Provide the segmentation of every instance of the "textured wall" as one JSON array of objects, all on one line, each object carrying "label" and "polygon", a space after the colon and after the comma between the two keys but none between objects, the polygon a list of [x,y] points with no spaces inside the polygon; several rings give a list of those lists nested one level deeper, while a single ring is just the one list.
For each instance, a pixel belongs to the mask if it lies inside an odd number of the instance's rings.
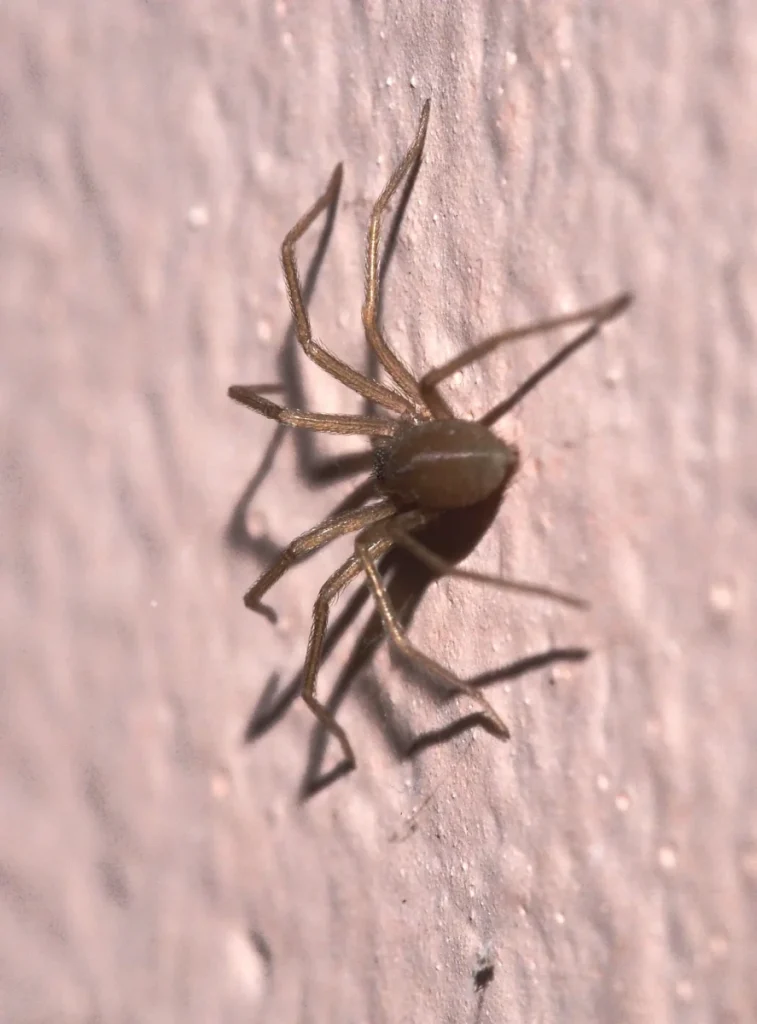
[{"label": "textured wall", "polygon": [[[481,2],[257,3],[251,0],[9,2],[0,14],[1,618],[3,669],[0,714],[0,1007],[3,1022],[101,1022],[744,1021],[757,1019],[756,533],[757,9],[745,0]],[[277,628],[245,611],[240,598],[275,549],[329,512],[349,485],[307,482],[320,457],[357,446],[320,438],[309,448],[224,397],[229,383],[282,380],[316,410],[357,411],[357,397],[288,353],[288,310],[277,262],[281,236],[321,190],[336,160],[347,163],[340,209],[311,310],[317,332],[335,352],[365,366],[360,327],[362,237],[371,203],[412,134],[424,97],[434,97],[427,151],[388,274],[384,324],[405,360],[422,370],[497,328],[635,290],[635,307],[537,391],[500,428],[524,448],[524,467],[500,516],[469,565],[567,586],[592,599],[588,615],[455,582],[430,587],[411,626],[416,643],[467,676],[558,647],[590,647],[584,663],[558,663],[486,689],[513,732],[509,744],[472,730],[404,756],[409,742],[471,710],[467,701],[440,702],[381,647],[373,659],[355,652],[365,613],[341,637],[320,676],[324,693],[349,674],[353,683],[338,713],[358,749],[358,770],[302,802],[303,781],[335,762],[301,701],[269,729],[260,725],[300,669],[317,586],[350,550],[343,542],[286,577],[270,596],[282,615]],[[487,408],[554,350],[560,339],[537,337],[457,376],[446,391],[465,416]],[[318,235],[302,246],[305,270]]]}]

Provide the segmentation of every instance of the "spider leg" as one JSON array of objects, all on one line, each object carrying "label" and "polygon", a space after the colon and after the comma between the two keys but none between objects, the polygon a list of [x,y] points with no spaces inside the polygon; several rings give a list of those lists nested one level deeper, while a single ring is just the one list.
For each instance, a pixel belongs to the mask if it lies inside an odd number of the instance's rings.
[{"label": "spider leg", "polygon": [[332,516],[313,528],[302,534],[289,544],[276,560],[257,580],[244,596],[244,603],[249,609],[263,615],[273,622],[277,621],[275,611],[267,605],[263,604],[261,599],[274,584],[297,562],[339,537],[377,523],[393,514],[395,510],[394,504],[388,498],[360,509],[347,511]]},{"label": "spider leg", "polygon": [[[356,555],[365,572],[386,631],[393,644],[406,658],[426,675],[440,682],[452,692],[464,692],[481,707],[502,738],[509,739],[509,730],[492,706],[480,692],[467,681],[459,677],[414,646],[409,639],[399,620],[383,581],[377,569],[375,547],[383,542],[387,550],[396,542],[384,523],[364,530],[355,540]],[[397,517],[398,524],[405,518],[416,526],[432,519],[433,515],[426,517],[420,512],[412,511]]]},{"label": "spider leg", "polygon": [[282,265],[299,344],[310,359],[342,383],[364,397],[401,415],[412,410],[413,406],[404,396],[376,381],[371,380],[327,351],[313,338],[311,325],[302,294],[294,250],[295,244],[302,236],[321,212],[337,200],[342,180],[342,165],[340,162],[335,169],[325,191],[288,233],[283,242],[281,252]]},{"label": "spider leg", "polygon": [[384,527],[385,533],[391,536],[396,545],[405,549],[429,568],[441,575],[468,580],[494,586],[501,589],[549,599],[576,608],[583,609],[588,607],[588,602],[574,595],[547,586],[458,568],[439,556],[401,526],[389,521]]},{"label": "spider leg", "polygon": [[408,399],[416,415],[424,419],[429,419],[429,411],[423,399],[418,383],[408,369],[394,352],[384,338],[378,323],[378,311],[380,287],[380,270],[378,252],[379,247],[382,215],[401,182],[411,167],[421,158],[429,119],[430,101],[424,103],[415,138],[404,157],[392,174],[387,184],[374,205],[370,220],[366,245],[366,283],[362,319],[367,339],[384,368]]},{"label": "spider leg", "polygon": [[[353,555],[328,579],[321,589],[314,605],[311,631],[305,661],[302,697],[310,709],[324,727],[331,733],[341,746],[345,761],[351,768],[357,764],[352,747],[345,732],[328,709],[316,697],[316,681],[321,659],[328,622],[330,604],[342,589],[363,572],[363,565],[358,555]],[[374,557],[378,558],[391,547],[391,540],[378,538],[368,545]]]},{"label": "spider leg", "polygon": [[[420,391],[426,399],[436,392],[438,385],[458,371],[479,360],[504,344],[520,340],[532,335],[561,327],[592,321],[589,330],[583,333],[563,359],[567,358],[573,351],[593,338],[603,324],[621,314],[631,302],[630,294],[624,293],[609,301],[579,312],[548,319],[495,334],[474,345],[466,351],[426,373],[420,381]],[[480,421],[491,426],[488,414]],[[501,412],[494,419],[505,413]],[[550,366],[548,372],[555,367]]]},{"label": "spider leg", "polygon": [[400,425],[398,421],[353,415],[313,413],[283,407],[263,397],[248,385],[232,385],[228,390],[228,396],[268,418],[293,426],[318,431],[346,435],[378,436],[391,437],[396,436]]}]

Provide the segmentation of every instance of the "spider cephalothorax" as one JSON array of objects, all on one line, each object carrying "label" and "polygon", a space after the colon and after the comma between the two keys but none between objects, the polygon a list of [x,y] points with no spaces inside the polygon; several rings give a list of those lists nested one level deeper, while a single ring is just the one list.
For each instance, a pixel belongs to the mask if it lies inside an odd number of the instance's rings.
[{"label": "spider cephalothorax", "polygon": [[[378,254],[382,214],[406,174],[422,158],[431,102],[425,102],[414,141],[373,207],[368,233],[366,286],[362,317],[366,338],[391,381],[389,385],[366,377],[324,349],[313,337],[300,286],[294,254],[295,243],[323,210],[336,201],[342,180],[342,164],[337,166],[325,192],[287,235],[282,246],[282,262],[299,344],[313,361],[364,398],[394,414],[393,418],[312,413],[284,408],[264,397],[253,385],[233,385],[228,395],[274,421],[313,430],[370,437],[374,446],[374,500],[335,515],[294,540],[245,595],[245,605],[274,619],[275,615],[261,600],[268,590],[296,561],[344,534],[357,532],[354,554],[324,583],[316,600],[305,664],[302,696],[315,715],[338,740],[348,763],[355,765],[354,753],[343,729],[317,697],[315,687],[331,603],[342,588],[364,572],[390,639],[417,667],[452,690],[466,693],[482,707],[498,732],[507,737],[507,728],[481,692],[412,645],[401,625],[378,570],[378,560],[391,548],[401,546],[437,573],[465,578],[579,605],[580,600],[550,588],[462,570],[440,557],[415,535],[420,531],[455,523],[460,509],[480,510],[482,522],[488,524],[519,464],[518,449],[496,436],[490,428],[556,366],[595,336],[602,324],[618,315],[631,301],[627,293],[591,309],[496,334],[417,380],[387,344],[378,322],[379,268]],[[460,420],[437,389],[441,382],[503,344],[540,331],[585,322],[589,326],[505,400],[476,421]]]}]

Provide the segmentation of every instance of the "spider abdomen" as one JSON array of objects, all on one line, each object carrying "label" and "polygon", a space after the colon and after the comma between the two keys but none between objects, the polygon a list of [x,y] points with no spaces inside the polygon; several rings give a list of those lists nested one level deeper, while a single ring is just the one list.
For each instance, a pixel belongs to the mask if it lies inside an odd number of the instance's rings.
[{"label": "spider abdomen", "polygon": [[506,484],[518,466],[518,450],[498,438],[485,426],[479,423],[459,420],[437,420],[417,424],[409,427],[392,442],[377,452],[376,475],[379,484],[386,493],[403,503],[439,510],[467,507],[479,503]]}]

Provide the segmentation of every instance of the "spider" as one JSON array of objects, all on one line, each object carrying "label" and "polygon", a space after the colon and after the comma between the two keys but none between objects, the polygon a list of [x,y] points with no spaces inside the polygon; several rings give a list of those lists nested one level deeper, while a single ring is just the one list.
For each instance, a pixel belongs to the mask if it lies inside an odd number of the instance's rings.
[{"label": "spider", "polygon": [[[228,396],[270,419],[309,430],[370,437],[374,452],[373,485],[370,493],[359,487],[360,505],[340,511],[295,539],[244,595],[244,605],[275,622],[275,612],[261,600],[274,583],[297,562],[340,536],[357,532],[353,554],[323,584],[315,602],[304,667],[302,697],[315,716],[340,744],[347,768],[356,766],[354,751],[345,731],[315,693],[331,602],[346,585],[364,573],[390,641],[412,664],[453,692],[464,692],[480,706],[494,731],[505,739],[509,734],[505,724],[486,698],[472,685],[415,647],[407,637],[378,568],[378,561],[392,548],[401,547],[436,573],[484,583],[581,606],[583,601],[550,588],[460,569],[423,543],[416,535],[431,523],[454,530],[454,513],[463,510],[482,514],[488,526],[519,466],[519,449],[496,436],[490,428],[548,373],[596,335],[602,325],[621,313],[632,300],[627,292],[595,307],[493,335],[419,378],[413,375],[385,340],[378,318],[380,291],[379,250],[382,216],[404,177],[421,161],[430,113],[430,100],[425,100],[415,138],[374,205],[367,234],[365,291],[362,318],[366,339],[390,380],[386,383],[369,378],[330,353],[314,339],[301,288],[295,257],[295,245],[322,211],[336,203],[342,180],[342,163],[337,165],[323,194],[286,235],[280,254],[298,342],[310,359],[363,398],[394,415],[387,417],[318,413],[285,408],[262,395],[276,388],[232,385]],[[439,384],[502,345],[548,329],[588,322],[589,326],[538,370],[509,397],[475,421],[459,419],[437,388]]]}]

